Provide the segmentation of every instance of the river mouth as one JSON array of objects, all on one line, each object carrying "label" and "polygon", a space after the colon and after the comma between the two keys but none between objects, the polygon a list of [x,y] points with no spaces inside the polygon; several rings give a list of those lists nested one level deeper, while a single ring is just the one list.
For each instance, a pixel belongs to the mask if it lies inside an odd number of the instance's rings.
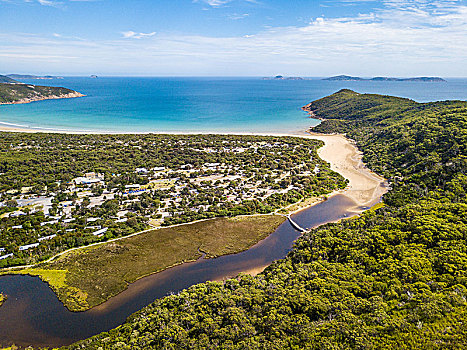
[{"label": "river mouth", "polygon": [[[192,285],[206,281],[223,280],[235,276],[240,272],[254,270],[268,265],[274,261],[285,257],[292,248],[294,241],[300,236],[300,232],[295,230],[287,220],[277,228],[272,234],[249,249],[241,253],[223,256],[213,259],[200,259],[194,262],[183,264],[143,278],[129,285],[127,289],[104,303],[86,312],[74,313],[65,308],[51,289],[37,277],[18,275],[0,276],[0,290],[9,297],[0,309],[0,345],[4,347],[14,344],[23,347],[31,345],[37,347],[57,347],[70,344],[74,342],[114,328],[125,322],[128,316],[148,305],[156,299],[178,292]],[[356,214],[356,202],[342,194],[338,194],[294,215],[292,219],[302,227],[309,228],[336,221]]]}]

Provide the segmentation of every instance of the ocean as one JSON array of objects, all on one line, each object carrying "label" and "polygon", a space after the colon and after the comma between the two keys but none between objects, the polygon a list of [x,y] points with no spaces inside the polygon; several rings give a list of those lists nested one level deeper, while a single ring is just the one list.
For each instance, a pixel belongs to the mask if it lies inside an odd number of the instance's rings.
[{"label": "ocean", "polygon": [[307,80],[264,80],[260,78],[144,78],[100,77],[96,79],[85,77],[66,77],[62,79],[42,80],[24,80],[23,82],[40,85],[62,86],[84,93],[86,97],[73,99],[49,100],[20,105],[0,105],[0,124],[12,126],[69,131],[141,132],[232,133],[295,133],[305,130],[318,123],[301,110],[302,106],[314,100],[331,94],[343,88],[348,88],[361,93],[377,93],[404,97],[423,102],[451,99],[467,100],[467,79],[449,79],[446,83],[351,81],[324,81],[318,78],[311,78]]}]

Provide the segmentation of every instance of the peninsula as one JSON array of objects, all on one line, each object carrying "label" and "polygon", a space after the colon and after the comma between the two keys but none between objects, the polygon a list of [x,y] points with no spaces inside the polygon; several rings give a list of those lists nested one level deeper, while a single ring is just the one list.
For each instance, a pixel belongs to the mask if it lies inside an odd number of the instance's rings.
[{"label": "peninsula", "polygon": [[446,82],[446,80],[442,78],[438,77],[418,77],[404,78],[386,77],[382,77],[364,78],[352,76],[344,75],[340,75],[321,79],[328,81],[385,81],[408,82]]},{"label": "peninsula", "polygon": [[43,76],[30,75],[20,74],[7,74],[6,76],[12,79],[28,79],[43,80],[62,79],[63,79],[63,77],[47,75]]},{"label": "peninsula", "polygon": [[84,95],[76,91],[62,87],[55,87],[26,84],[17,81],[7,76],[0,75],[0,105],[5,104],[21,104],[44,100],[83,97]]}]

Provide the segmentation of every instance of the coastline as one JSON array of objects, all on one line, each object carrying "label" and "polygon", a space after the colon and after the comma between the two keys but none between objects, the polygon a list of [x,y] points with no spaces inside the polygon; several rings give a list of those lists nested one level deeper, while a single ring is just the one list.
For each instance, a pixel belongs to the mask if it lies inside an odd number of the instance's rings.
[{"label": "coastline", "polygon": [[281,132],[220,132],[216,130],[210,131],[117,131],[95,130],[77,130],[61,129],[40,127],[24,126],[2,121],[0,121],[0,132],[34,133],[53,133],[77,135],[87,134],[100,135],[144,135],[148,134],[167,135],[228,135],[251,136],[266,136],[283,137],[287,136],[294,137],[300,136],[303,137],[309,135],[306,130],[301,130]]},{"label": "coastline", "polygon": [[22,104],[26,104],[40,101],[56,99],[63,99],[76,98],[83,97],[87,96],[83,94],[75,91],[67,94],[59,95],[52,95],[44,97],[40,97],[26,98],[11,102],[1,102],[0,105],[9,105]]}]

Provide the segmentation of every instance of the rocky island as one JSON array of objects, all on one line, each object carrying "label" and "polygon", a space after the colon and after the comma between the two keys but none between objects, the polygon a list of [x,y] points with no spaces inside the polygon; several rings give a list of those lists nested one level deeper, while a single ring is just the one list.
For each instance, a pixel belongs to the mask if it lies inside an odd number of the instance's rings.
[{"label": "rocky island", "polygon": [[304,78],[300,77],[288,77],[280,75],[277,75],[273,77],[264,77],[263,80],[304,80]]},{"label": "rocky island", "polygon": [[26,84],[17,81],[9,77],[0,75],[0,104],[21,104],[44,100],[81,97],[86,96],[74,90],[61,87],[55,87]]},{"label": "rocky island", "polygon": [[419,77],[405,78],[383,77],[364,78],[345,75],[339,75],[335,76],[322,79],[322,80],[333,81],[386,81],[409,82],[447,82],[443,78],[437,77]]}]

